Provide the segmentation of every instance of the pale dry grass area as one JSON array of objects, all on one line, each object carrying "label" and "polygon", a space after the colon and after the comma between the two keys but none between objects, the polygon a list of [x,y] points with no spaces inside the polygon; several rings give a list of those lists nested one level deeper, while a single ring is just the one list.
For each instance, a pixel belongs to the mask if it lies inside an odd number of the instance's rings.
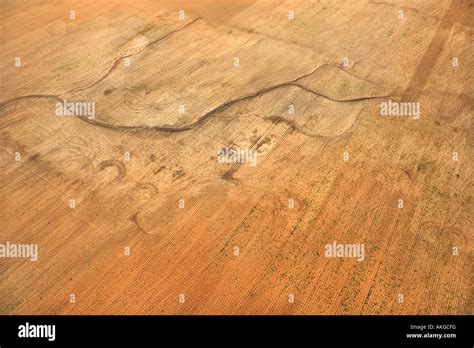
[{"label": "pale dry grass area", "polygon": [[[200,0],[190,1],[29,1],[0,0],[1,46],[0,145],[0,242],[38,244],[40,259],[0,258],[0,314],[473,314],[473,296],[474,2],[467,0],[367,1]],[[55,115],[56,103],[63,100],[95,102],[95,118]],[[421,118],[380,115],[380,104],[390,99],[397,102],[420,102]],[[365,260],[325,257],[325,245],[332,243],[365,244]],[[257,152],[257,166],[246,163],[219,164],[216,153],[222,148],[245,149]],[[71,198],[77,203],[73,210],[68,206]],[[15,67],[15,57],[21,58],[21,66]]]}]

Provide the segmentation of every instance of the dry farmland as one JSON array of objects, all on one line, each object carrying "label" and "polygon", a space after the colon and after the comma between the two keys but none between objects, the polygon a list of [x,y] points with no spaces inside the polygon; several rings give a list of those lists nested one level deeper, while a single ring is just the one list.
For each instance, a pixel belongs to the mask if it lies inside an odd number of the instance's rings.
[{"label": "dry farmland", "polygon": [[[469,0],[376,0],[288,1],[279,0],[111,1],[30,1],[0,0],[0,89],[0,314],[473,314],[473,292],[474,2]],[[37,246],[36,260],[27,252]]]}]

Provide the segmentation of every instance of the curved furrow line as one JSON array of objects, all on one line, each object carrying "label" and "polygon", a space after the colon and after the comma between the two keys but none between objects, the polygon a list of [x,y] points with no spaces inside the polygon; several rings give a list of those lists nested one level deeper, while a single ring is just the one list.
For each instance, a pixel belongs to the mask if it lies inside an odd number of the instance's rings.
[{"label": "curved furrow line", "polygon": [[[346,99],[340,99],[332,97],[321,92],[313,90],[301,85],[297,82],[312,75],[325,66],[334,66],[329,63],[324,63],[310,72],[288,82],[281,83],[261,89],[255,92],[226,102],[218,106],[199,117],[196,121],[187,125],[179,126],[134,126],[116,125],[102,122],[77,115],[79,119],[93,125],[104,128],[121,131],[128,131],[135,132],[148,131],[170,133],[175,133],[187,131],[203,126],[207,121],[215,115],[228,109],[238,103],[256,98],[278,89],[288,87],[296,87],[314,95],[336,102],[345,103],[351,103],[363,101],[390,97],[389,95],[377,96],[369,96]],[[61,96],[46,94],[39,94],[35,95],[29,95],[17,97],[6,101],[0,104],[0,109],[6,105],[13,102],[31,98],[36,99],[40,98],[61,100]],[[292,122],[282,117],[278,117],[276,121],[285,123],[308,136],[315,136],[301,130]],[[89,88],[105,79],[125,56],[115,62],[111,69],[105,75],[88,87]],[[197,18],[181,28],[173,32],[169,33],[163,37],[148,44],[147,47],[182,29],[201,18]]]}]

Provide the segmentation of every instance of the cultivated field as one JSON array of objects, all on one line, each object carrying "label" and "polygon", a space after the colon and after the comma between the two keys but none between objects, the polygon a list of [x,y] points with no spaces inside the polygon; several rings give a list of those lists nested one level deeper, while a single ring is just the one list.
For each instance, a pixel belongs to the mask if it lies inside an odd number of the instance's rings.
[{"label": "cultivated field", "polygon": [[[0,257],[0,314],[472,314],[474,310],[473,192],[474,122],[474,0],[335,1],[225,0],[165,1],[28,1],[0,0],[0,145]],[[12,254],[11,244],[37,245],[37,260]],[[387,105],[400,105],[389,114],[381,110]],[[234,154],[221,163],[221,151]],[[76,106],[68,116],[69,102]]]}]

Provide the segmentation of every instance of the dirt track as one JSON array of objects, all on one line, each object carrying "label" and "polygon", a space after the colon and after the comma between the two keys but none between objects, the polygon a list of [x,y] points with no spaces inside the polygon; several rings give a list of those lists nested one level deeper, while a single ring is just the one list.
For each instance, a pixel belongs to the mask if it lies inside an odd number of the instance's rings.
[{"label": "dirt track", "polygon": [[[39,261],[17,258],[0,258],[0,314],[473,314],[473,264],[474,37],[474,1],[243,1],[4,1],[0,2],[1,39],[0,154],[0,242],[38,244]],[[55,115],[56,103],[65,100],[95,102],[95,117]],[[381,116],[381,104],[389,99],[395,102],[416,102],[421,106],[421,117]],[[325,246],[334,242],[365,245],[364,261],[348,257],[325,257]],[[256,151],[258,164],[218,162],[218,151],[225,148]],[[15,67],[15,57],[21,57],[21,66]],[[451,62],[454,56],[460,61],[456,68]],[[76,19],[68,19],[73,8]]]}]

